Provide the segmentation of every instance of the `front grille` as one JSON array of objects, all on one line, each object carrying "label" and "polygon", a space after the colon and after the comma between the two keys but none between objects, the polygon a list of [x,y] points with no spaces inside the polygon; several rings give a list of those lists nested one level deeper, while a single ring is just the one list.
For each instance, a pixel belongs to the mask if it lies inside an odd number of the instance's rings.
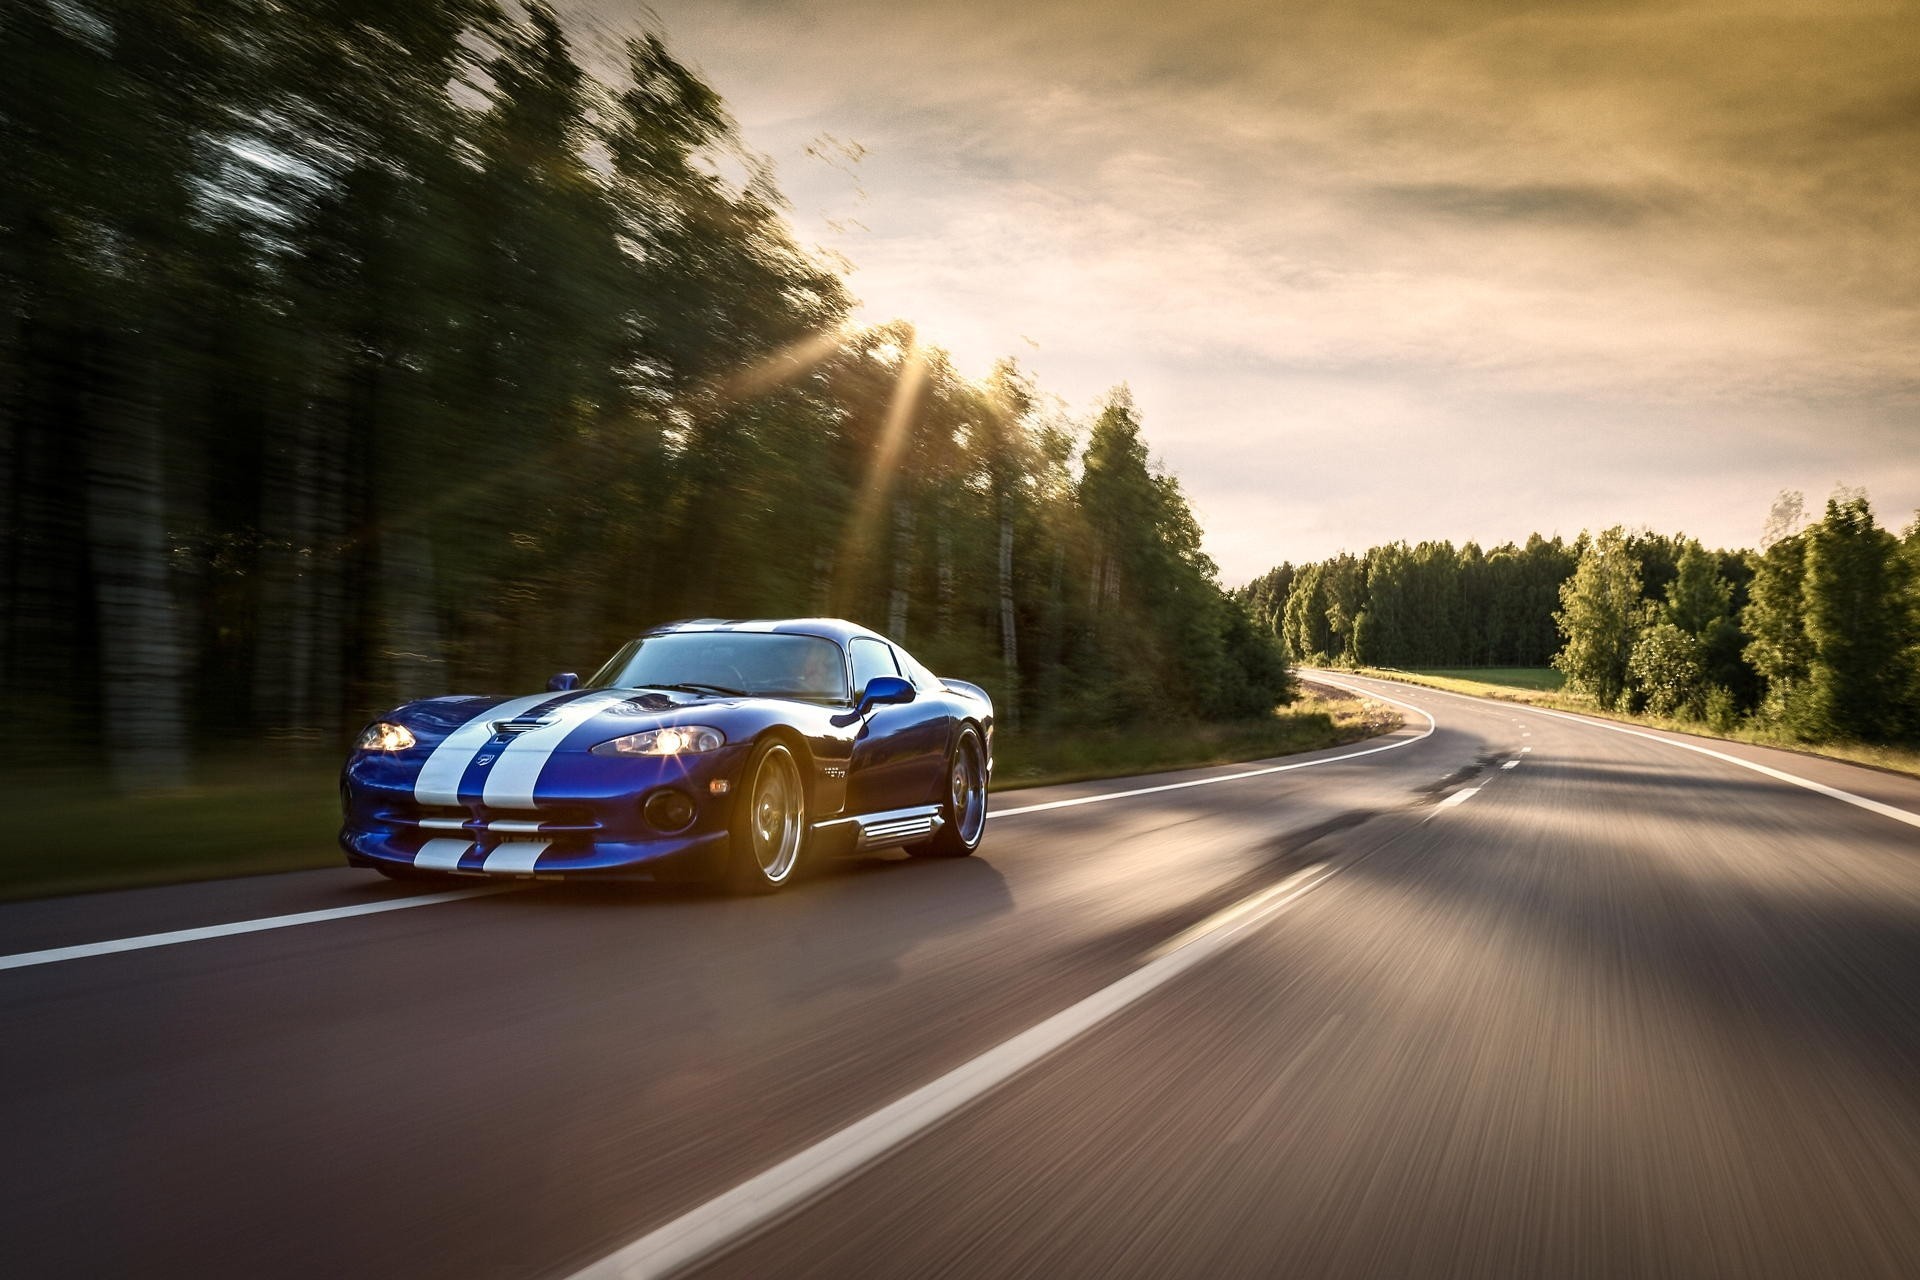
[{"label": "front grille", "polygon": [[376,816],[381,820],[398,826],[411,826],[427,831],[510,834],[560,834],[598,831],[603,826],[588,808],[577,805],[565,805],[534,810],[490,811],[481,805],[477,814],[466,806],[441,806],[402,803],[389,806]]}]

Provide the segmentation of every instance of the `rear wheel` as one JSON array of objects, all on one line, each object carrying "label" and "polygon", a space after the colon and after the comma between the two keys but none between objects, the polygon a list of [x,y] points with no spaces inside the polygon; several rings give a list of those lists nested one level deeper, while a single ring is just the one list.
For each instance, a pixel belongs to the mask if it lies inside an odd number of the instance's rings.
[{"label": "rear wheel", "polygon": [[987,810],[985,753],[979,733],[970,725],[962,728],[951,751],[946,776],[946,794],[943,806],[944,824],[930,841],[908,851],[918,857],[965,857],[977,850],[984,833]]},{"label": "rear wheel", "polygon": [[773,893],[791,880],[804,852],[807,830],[806,795],[801,771],[792,751],[778,739],[769,739],[757,746],[742,774],[745,784],[737,799],[730,829],[730,847],[725,878],[726,887],[737,894]]}]

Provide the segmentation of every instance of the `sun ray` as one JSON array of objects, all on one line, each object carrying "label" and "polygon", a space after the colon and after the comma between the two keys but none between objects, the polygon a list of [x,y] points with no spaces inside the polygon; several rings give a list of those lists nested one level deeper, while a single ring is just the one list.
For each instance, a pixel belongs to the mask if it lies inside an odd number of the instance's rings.
[{"label": "sun ray", "polygon": [[862,553],[873,547],[888,496],[892,492],[899,462],[904,452],[914,414],[920,403],[928,376],[928,357],[917,337],[910,337],[901,355],[899,369],[865,482],[849,515],[836,563],[855,574],[864,560]]}]

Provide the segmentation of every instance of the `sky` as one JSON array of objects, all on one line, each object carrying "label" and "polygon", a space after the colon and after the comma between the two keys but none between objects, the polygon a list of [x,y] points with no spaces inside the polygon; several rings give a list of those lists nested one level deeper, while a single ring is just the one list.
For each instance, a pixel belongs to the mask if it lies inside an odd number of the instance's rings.
[{"label": "sky", "polygon": [[749,146],[770,158],[801,242],[845,261],[861,322],[904,318],[972,375],[1011,354],[1079,414],[1121,381],[1132,387],[1155,458],[1179,476],[1229,585],[1269,568],[1398,539],[1498,542],[1618,524],[1693,534],[1711,545],[1752,546],[1780,489],[1802,490],[1815,510],[1835,485],[1864,486],[1886,525],[1905,525],[1920,493],[1920,3],[1483,2],[1344,0],[1335,3],[830,0],[567,0],[581,32],[653,29],[724,96]]}]

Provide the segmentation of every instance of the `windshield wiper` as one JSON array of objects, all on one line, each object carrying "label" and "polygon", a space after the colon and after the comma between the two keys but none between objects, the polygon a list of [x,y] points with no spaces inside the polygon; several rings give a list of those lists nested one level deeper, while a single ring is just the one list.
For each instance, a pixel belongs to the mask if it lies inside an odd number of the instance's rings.
[{"label": "windshield wiper", "polygon": [[639,687],[699,693],[714,693],[731,696],[748,696],[747,691],[716,684],[700,682],[681,682],[677,683],[649,683]]}]

